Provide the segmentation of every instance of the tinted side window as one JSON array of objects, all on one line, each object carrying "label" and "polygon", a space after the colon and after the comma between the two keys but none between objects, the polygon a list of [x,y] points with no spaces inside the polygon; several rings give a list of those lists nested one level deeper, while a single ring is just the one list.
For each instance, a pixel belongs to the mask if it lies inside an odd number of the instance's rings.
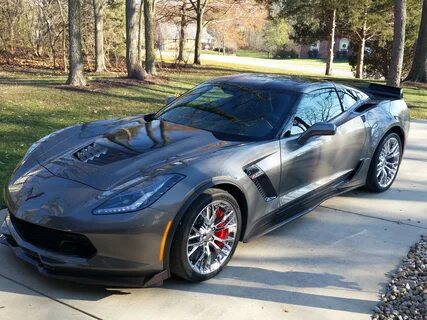
[{"label": "tinted side window", "polygon": [[291,134],[298,134],[304,132],[312,125],[319,122],[327,122],[342,113],[341,105],[335,89],[321,89],[308,94],[303,95],[297,108],[296,114],[291,132]]},{"label": "tinted side window", "polygon": [[344,110],[347,110],[351,108],[359,99],[354,93],[353,91],[347,90],[339,90],[338,93],[340,97]]},{"label": "tinted side window", "polygon": [[356,89],[352,90],[348,90],[350,91],[356,96],[359,101],[362,100],[366,100],[370,97],[369,96],[362,92],[358,90],[354,90]]}]

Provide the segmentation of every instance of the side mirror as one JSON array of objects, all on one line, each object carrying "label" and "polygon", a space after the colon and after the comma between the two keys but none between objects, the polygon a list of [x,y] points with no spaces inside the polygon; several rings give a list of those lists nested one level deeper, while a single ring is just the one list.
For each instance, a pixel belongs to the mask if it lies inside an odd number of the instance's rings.
[{"label": "side mirror", "polygon": [[175,97],[173,96],[168,96],[165,101],[166,105],[170,104],[171,102],[175,100]]},{"label": "side mirror", "polygon": [[320,122],[314,124],[308,129],[299,137],[298,142],[300,144],[305,144],[309,138],[313,137],[314,136],[335,135],[336,131],[336,125],[331,123],[329,123]]},{"label": "side mirror", "polygon": [[150,122],[154,120],[156,113],[152,113],[144,115],[144,119],[146,122]]}]

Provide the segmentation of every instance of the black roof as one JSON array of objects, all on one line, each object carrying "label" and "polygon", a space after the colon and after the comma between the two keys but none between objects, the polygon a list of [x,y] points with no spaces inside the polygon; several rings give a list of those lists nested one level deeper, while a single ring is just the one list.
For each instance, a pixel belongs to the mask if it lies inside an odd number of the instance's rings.
[{"label": "black roof", "polygon": [[290,77],[281,75],[261,74],[237,74],[235,75],[225,76],[209,80],[208,83],[221,83],[239,86],[246,88],[250,88],[262,90],[282,90],[305,93],[318,89],[325,88],[329,82],[331,87],[331,82],[312,81],[296,77]]}]

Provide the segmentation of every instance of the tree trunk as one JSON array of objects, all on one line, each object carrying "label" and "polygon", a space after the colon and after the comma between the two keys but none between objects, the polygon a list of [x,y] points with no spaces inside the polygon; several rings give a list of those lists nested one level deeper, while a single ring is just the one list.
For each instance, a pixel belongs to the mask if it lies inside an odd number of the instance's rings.
[{"label": "tree trunk", "polygon": [[201,45],[202,38],[203,24],[203,20],[204,8],[202,7],[201,0],[197,0],[196,21],[196,30],[195,45],[194,60],[194,64],[200,65],[201,64],[200,55],[202,43]]},{"label": "tree trunk", "polygon": [[81,25],[81,5],[80,0],[68,0],[69,12],[69,62],[70,68],[68,77],[67,84],[74,86],[86,86],[86,81],[84,71],[82,48]]},{"label": "tree trunk", "polygon": [[104,46],[104,26],[103,28],[104,20],[104,4],[105,6],[104,0],[93,0],[94,19],[95,31],[95,54],[96,68],[95,72],[102,72],[106,71],[105,61]]},{"label": "tree trunk", "polygon": [[126,0],[126,62],[127,66],[128,78],[131,78],[143,80],[145,75],[142,65],[138,47],[139,41],[139,15],[138,17],[139,7],[140,4],[139,0]]},{"label": "tree trunk", "polygon": [[9,50],[11,54],[14,54],[15,48],[15,39],[14,22],[12,25],[12,22],[9,26]]},{"label": "tree trunk", "polygon": [[357,57],[356,76],[357,79],[362,79],[363,77],[364,63],[364,59],[366,43],[366,37],[360,40]]},{"label": "tree trunk", "polygon": [[365,50],[367,31],[367,16],[368,12],[367,9],[367,5],[364,12],[362,29],[361,29],[359,37],[360,37],[359,50],[357,56],[356,77],[356,78],[360,79],[363,78],[364,60]]},{"label": "tree trunk", "polygon": [[421,23],[420,25],[418,37],[416,45],[414,58],[411,69],[406,81],[427,82],[427,0],[424,0],[423,3]]},{"label": "tree trunk", "polygon": [[387,81],[387,85],[397,87],[399,86],[401,81],[403,60],[404,56],[405,36],[406,12],[406,0],[394,0],[394,30],[392,48],[392,53],[388,76]]},{"label": "tree trunk", "polygon": [[152,75],[156,75],[155,57],[154,44],[154,18],[155,0],[144,0],[144,23],[145,29],[144,27],[145,35],[145,69],[148,74]]},{"label": "tree trunk", "polygon": [[336,21],[336,9],[333,9],[330,14],[330,26],[329,31],[330,29],[329,38],[328,56],[327,58],[325,75],[332,75],[332,67],[334,56],[335,35]]},{"label": "tree trunk", "polygon": [[186,1],[183,1],[183,3],[181,9],[181,18],[180,29],[179,44],[177,61],[179,62],[184,61],[184,56],[186,37],[186,27],[187,23],[186,18]]},{"label": "tree trunk", "polygon": [[63,68],[64,72],[67,72],[68,70],[67,60],[66,45],[66,19],[63,10],[60,0],[57,0],[57,2],[60,14],[61,17],[63,30],[62,31],[62,52],[63,58],[62,56],[63,62]]},{"label": "tree trunk", "polygon": [[44,8],[42,8],[42,13],[47,27],[47,31],[48,35],[49,43],[51,50],[53,61],[53,69],[56,69],[56,53],[55,44],[53,36],[52,25],[50,20],[46,14],[44,10]]}]

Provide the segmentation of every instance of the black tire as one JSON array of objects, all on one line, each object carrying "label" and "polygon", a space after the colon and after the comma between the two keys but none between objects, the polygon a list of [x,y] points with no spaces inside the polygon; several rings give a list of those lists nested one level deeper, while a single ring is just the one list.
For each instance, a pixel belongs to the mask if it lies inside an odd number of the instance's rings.
[{"label": "black tire", "polygon": [[[368,191],[376,193],[380,193],[385,191],[389,189],[394,182],[398,172],[400,165],[402,157],[402,151],[403,151],[401,139],[399,135],[393,132],[389,132],[391,133],[386,134],[380,142],[376,149],[372,158],[367,177],[365,188]],[[381,151],[389,139],[394,138],[399,142],[399,158],[396,172],[390,183],[386,186],[381,186],[377,178],[377,166],[380,160]]]},{"label": "black tire", "polygon": [[[237,202],[231,194],[220,189],[216,189],[212,188],[205,191],[193,202],[178,225],[173,241],[171,251],[171,260],[170,267],[173,274],[179,277],[192,282],[198,282],[207,280],[217,275],[227,264],[232,257],[239,241],[241,228],[241,214],[239,206]],[[202,274],[195,271],[191,266],[187,257],[187,244],[193,224],[202,210],[212,202],[218,200],[225,201],[231,205],[236,214],[237,226],[237,230],[235,236],[235,240],[228,256],[219,268],[219,269],[207,274]]]}]

